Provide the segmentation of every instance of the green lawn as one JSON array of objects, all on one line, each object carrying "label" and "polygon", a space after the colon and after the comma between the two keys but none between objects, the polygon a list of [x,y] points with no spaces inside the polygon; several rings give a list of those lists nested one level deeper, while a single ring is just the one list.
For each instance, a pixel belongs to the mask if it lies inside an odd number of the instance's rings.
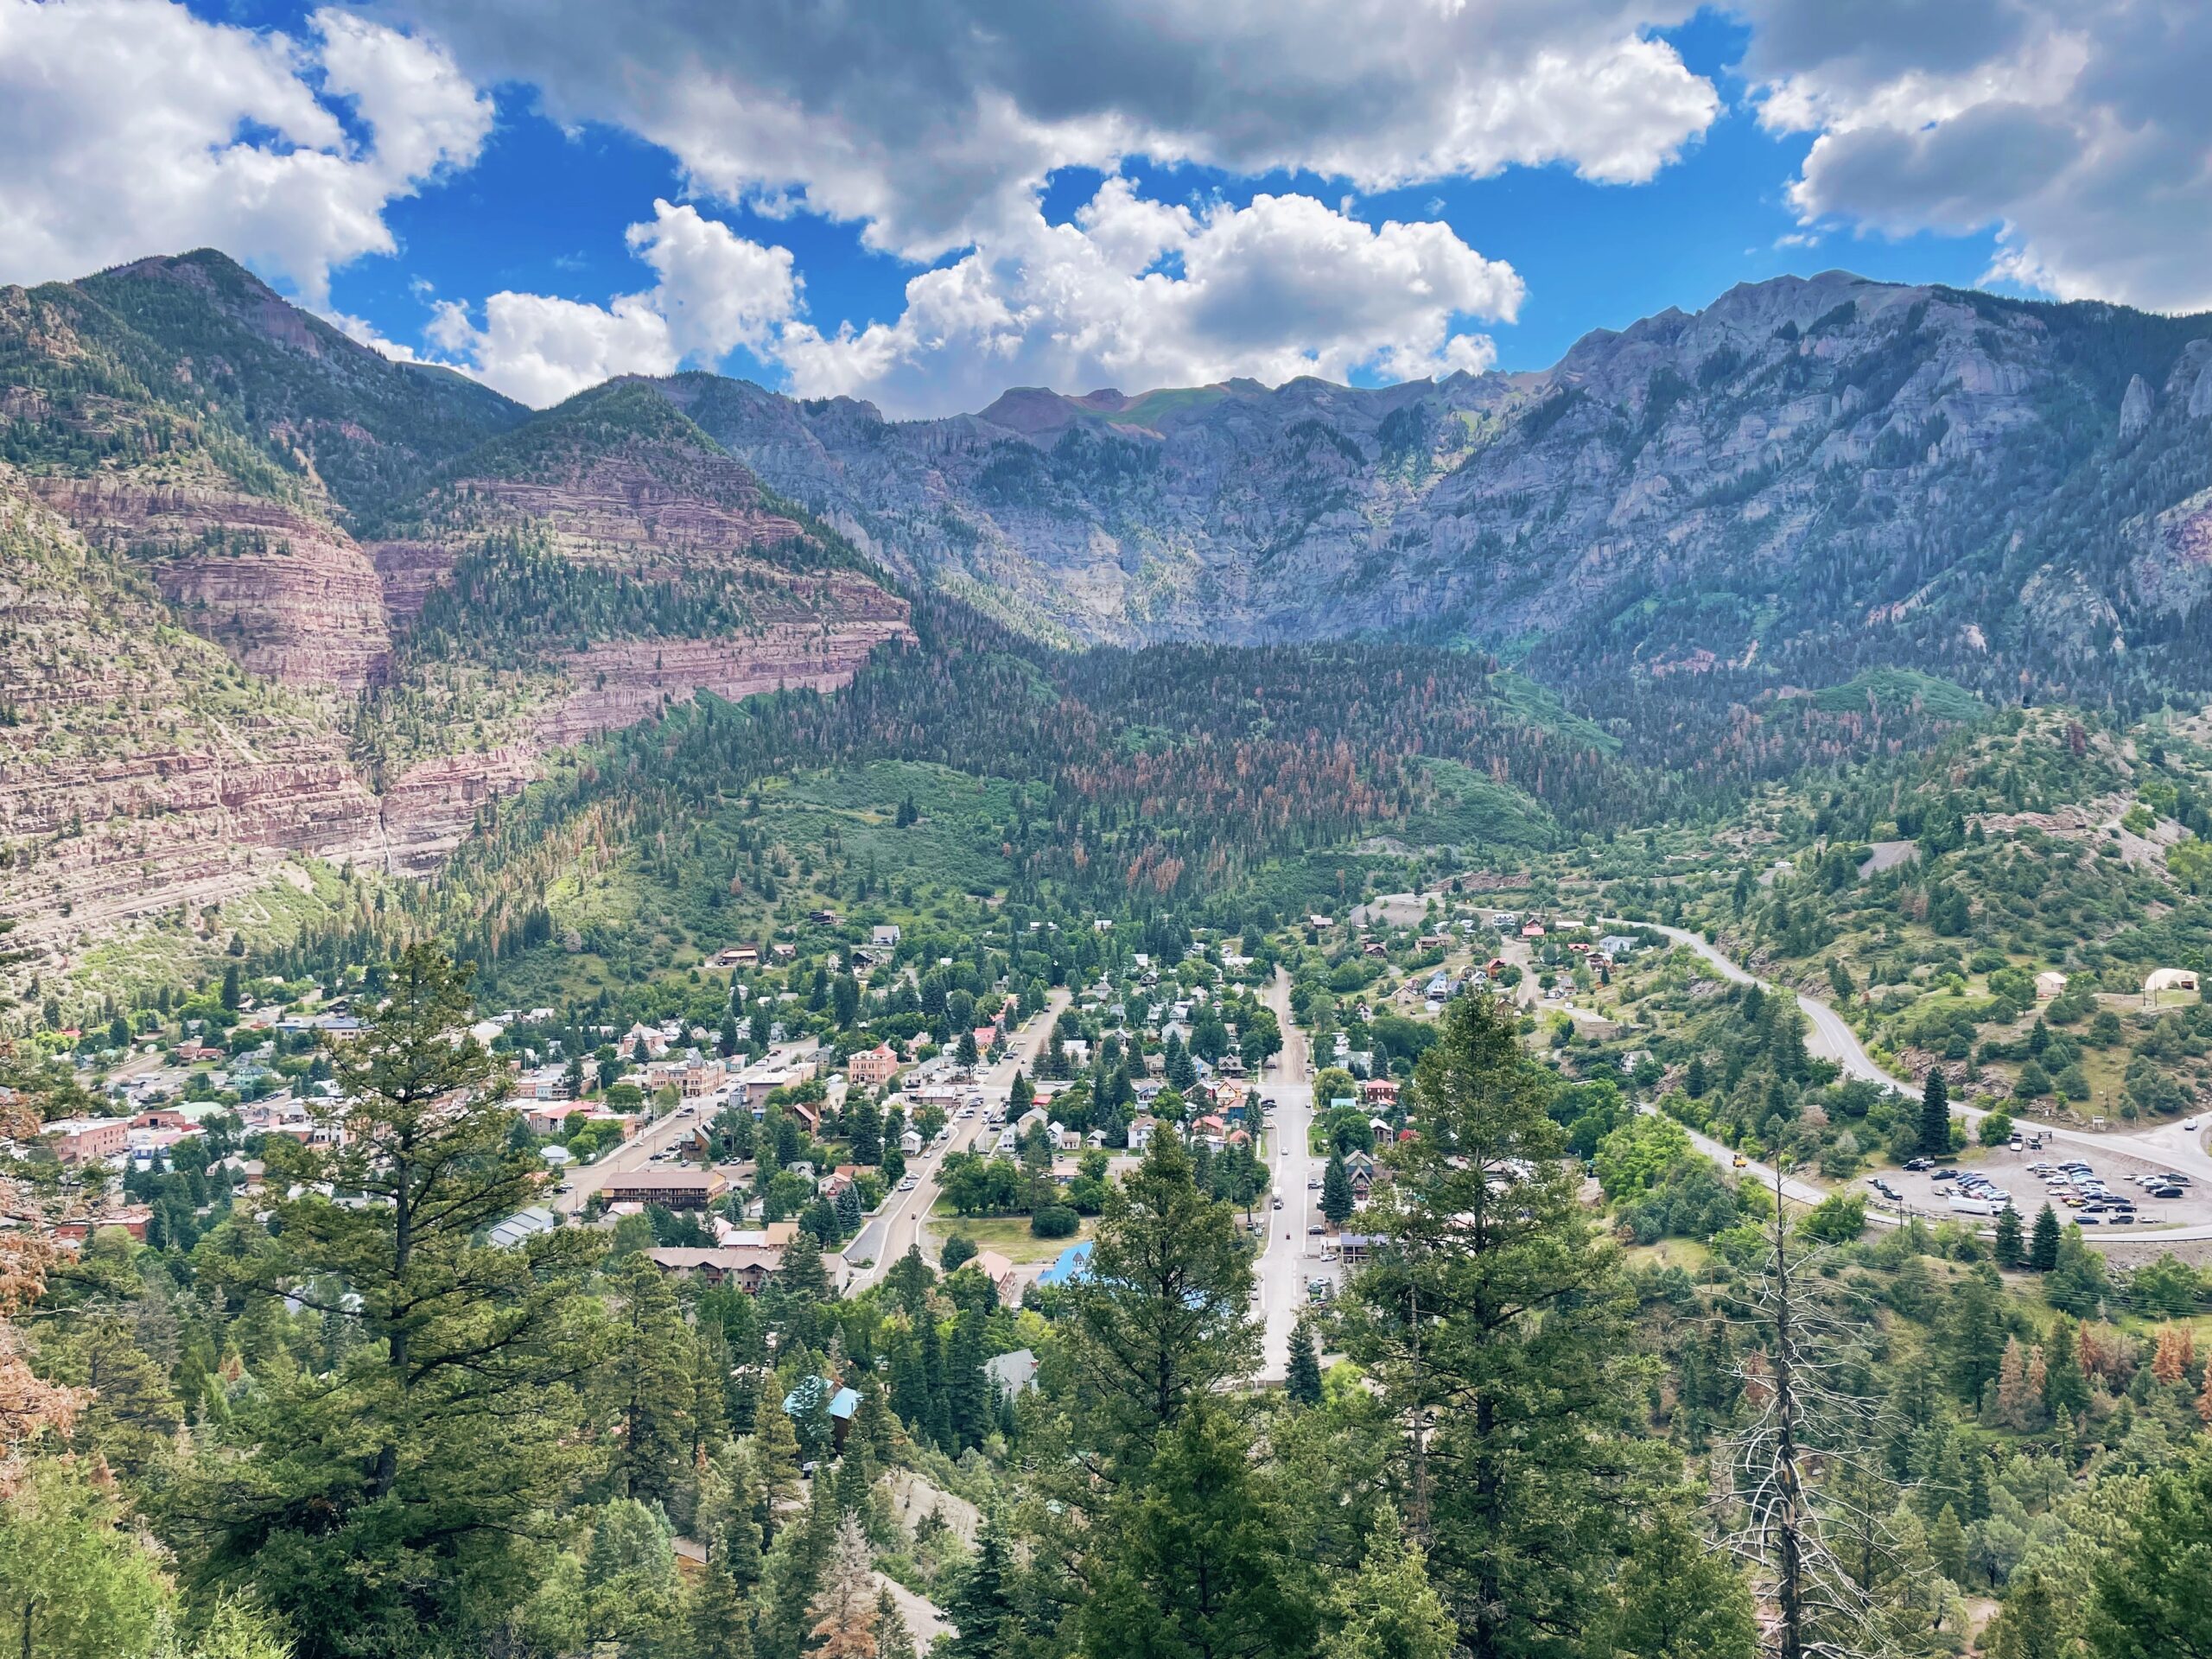
[{"label": "green lawn", "polygon": [[1033,1236],[1027,1217],[964,1218],[953,1215],[939,1200],[926,1221],[931,1241],[924,1252],[934,1262],[946,1237],[957,1231],[973,1240],[981,1249],[995,1250],[1018,1265],[1049,1262],[1071,1245],[1092,1235],[1095,1224],[1089,1218],[1084,1219],[1076,1236],[1058,1239],[1041,1239]]}]

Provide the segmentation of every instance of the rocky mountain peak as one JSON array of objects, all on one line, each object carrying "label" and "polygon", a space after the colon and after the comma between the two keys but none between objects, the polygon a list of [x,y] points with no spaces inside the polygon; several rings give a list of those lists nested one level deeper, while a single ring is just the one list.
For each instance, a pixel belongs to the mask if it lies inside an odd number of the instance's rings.
[{"label": "rocky mountain peak", "polygon": [[2153,399],[2149,385],[2140,372],[2136,372],[2130,379],[2122,400],[2120,415],[2120,435],[2123,440],[2134,438],[2148,429],[2152,422],[2153,409]]}]

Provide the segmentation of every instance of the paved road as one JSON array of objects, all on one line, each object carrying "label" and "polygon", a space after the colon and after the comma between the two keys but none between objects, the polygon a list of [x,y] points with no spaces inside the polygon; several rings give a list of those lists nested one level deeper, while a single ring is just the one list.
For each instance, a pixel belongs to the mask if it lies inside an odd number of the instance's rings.
[{"label": "paved road", "polygon": [[1313,1090],[1307,1076],[1309,1048],[1305,1033],[1291,1019],[1288,972],[1280,968],[1262,995],[1280,1021],[1284,1046],[1258,1077],[1260,1093],[1276,1101],[1269,1150],[1274,1194],[1283,1198],[1283,1210],[1264,1211],[1268,1226],[1268,1239],[1254,1269],[1260,1296],[1257,1313],[1265,1324],[1261,1376],[1267,1381],[1281,1381],[1287,1373],[1290,1340],[1299,1317],[1307,1305],[1306,1284],[1321,1265],[1308,1248],[1319,1243],[1306,1230],[1320,1220],[1318,1192],[1308,1191],[1307,1181],[1318,1177],[1323,1166],[1309,1152],[1308,1129],[1313,1113]]},{"label": "paved road", "polygon": [[1017,1071],[1027,1069],[1034,1076],[1034,1062],[1048,1041],[1052,1027],[1071,999],[1065,987],[1051,990],[1047,1008],[1018,1029],[1009,1044],[1007,1058],[980,1073],[976,1084],[984,1096],[985,1106],[974,1118],[953,1118],[951,1131],[943,1147],[909,1161],[908,1171],[918,1179],[912,1191],[893,1193],[842,1251],[853,1268],[849,1287],[854,1293],[864,1288],[920,1240],[921,1227],[938,1193],[938,1178],[948,1153],[970,1149],[984,1130],[991,1105],[1005,1106]]},{"label": "paved road", "polygon": [[[1717,1165],[1741,1179],[1756,1181],[1770,1193],[1775,1190],[1777,1173],[1771,1166],[1757,1160],[1746,1159],[1739,1168],[1735,1163],[1738,1154],[1723,1143],[1684,1125],[1681,1125],[1694,1147]],[[1783,1195],[1793,1202],[1815,1205],[1830,1195],[1828,1190],[1784,1174],[1780,1179]],[[1637,1109],[1646,1115],[1657,1115],[1656,1106],[1644,1103]]]},{"label": "paved road", "polygon": [[[2204,1152],[2202,1131],[2188,1131],[2178,1122],[2131,1131],[2097,1132],[2023,1119],[2023,1122],[2056,1142],[2090,1153],[2139,1158],[2147,1164],[2186,1173],[2201,1185],[2212,1185],[2212,1158]],[[1845,1020],[1830,1005],[1803,993],[1795,995],[1809,1024],[1808,1052],[1836,1062],[1847,1076],[1873,1082],[1911,1096],[1920,1090],[1876,1065]],[[1602,925],[1648,927],[1692,950],[1732,982],[1780,989],[1745,970],[1702,938],[1687,930],[1612,918],[1598,918]],[[2107,1234],[2083,1230],[2090,1243],[2164,1242],[2212,1238],[2212,1223],[2178,1227]],[[1972,1125],[1987,1115],[1983,1109],[1956,1104],[1952,1109]]]},{"label": "paved road", "polygon": [[[647,1167],[652,1157],[689,1135],[700,1122],[700,1112],[707,1109],[700,1102],[671,1109],[641,1130],[637,1136],[589,1165],[566,1168],[560,1178],[569,1190],[556,1196],[552,1206],[562,1214],[573,1215],[582,1211],[589,1197],[606,1185],[612,1175]],[[810,1039],[804,1043],[780,1045],[771,1050],[767,1058],[780,1065],[811,1055],[818,1046]]]}]

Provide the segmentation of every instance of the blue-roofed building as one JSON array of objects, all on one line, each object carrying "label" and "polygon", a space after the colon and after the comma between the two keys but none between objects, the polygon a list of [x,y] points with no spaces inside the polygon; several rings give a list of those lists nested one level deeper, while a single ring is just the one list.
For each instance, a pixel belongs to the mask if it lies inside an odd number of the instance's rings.
[{"label": "blue-roofed building", "polygon": [[841,1450],[856,1413],[861,1395],[851,1387],[839,1387],[828,1378],[805,1380],[784,1397],[782,1409],[795,1420],[800,1419],[811,1404],[810,1399],[801,1397],[815,1389],[828,1396],[827,1410],[836,1446]]},{"label": "blue-roofed building", "polygon": [[1068,1246],[1040,1275],[1038,1282],[1042,1286],[1055,1287],[1076,1282],[1087,1274],[1092,1246],[1089,1240]]}]

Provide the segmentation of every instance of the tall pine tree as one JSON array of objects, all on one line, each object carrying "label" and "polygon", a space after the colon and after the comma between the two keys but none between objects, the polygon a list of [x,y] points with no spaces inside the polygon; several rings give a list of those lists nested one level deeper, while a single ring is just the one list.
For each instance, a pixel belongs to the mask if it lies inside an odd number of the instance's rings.
[{"label": "tall pine tree", "polygon": [[1948,1157],[1952,1151],[1948,1085],[1941,1070],[1931,1067],[1925,1080],[1920,1113],[1918,1138],[1921,1154],[1931,1157]]},{"label": "tall pine tree", "polygon": [[1347,1347],[1375,1379],[1405,1434],[1396,1474],[1409,1531],[1459,1624],[1459,1642],[1477,1659],[1564,1652],[1595,1624],[1632,1510],[1627,1477],[1635,1465],[1624,1414],[1632,1396],[1625,1294],[1616,1252],[1593,1236],[1568,1166],[1562,1132],[1548,1113],[1554,1082],[1523,1051],[1513,1008],[1487,996],[1455,999],[1440,1022],[1440,1039],[1415,1067],[1409,1116],[1419,1134],[1390,1150],[1394,1173],[1370,1217],[1383,1247],[1349,1287]]}]

